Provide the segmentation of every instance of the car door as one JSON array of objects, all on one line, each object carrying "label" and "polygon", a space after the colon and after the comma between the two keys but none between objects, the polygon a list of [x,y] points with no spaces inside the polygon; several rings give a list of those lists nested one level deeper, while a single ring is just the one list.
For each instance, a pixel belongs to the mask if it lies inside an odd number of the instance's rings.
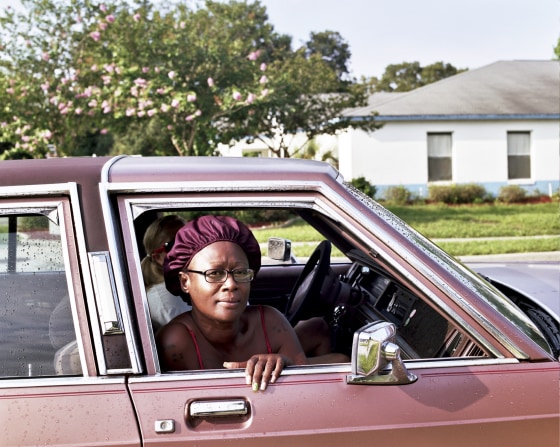
[{"label": "car door", "polygon": [[[162,374],[159,369],[153,336],[149,326],[145,294],[142,281],[132,281],[131,287],[135,302],[140,335],[143,341],[146,375],[129,378],[129,387],[145,446],[166,445],[241,445],[245,446],[340,445],[400,445],[406,442],[418,445],[444,445],[471,446],[475,443],[483,445],[525,445],[536,440],[547,444],[556,441],[558,420],[557,397],[559,366],[557,362],[532,363],[519,361],[512,355],[508,357],[483,352],[467,358],[422,358],[405,361],[406,368],[418,378],[409,384],[349,384],[352,369],[351,363],[287,368],[278,381],[264,392],[254,392],[245,383],[243,371],[213,370],[175,372]],[[144,199],[145,203],[134,204],[135,198],[119,201],[123,222],[125,252],[129,254],[129,278],[141,278],[137,238],[131,223],[137,215],[151,206],[169,206],[170,201]],[[176,196],[172,203],[177,210],[181,205]],[[485,340],[486,345],[496,341]]]},{"label": "car door", "polygon": [[127,391],[124,376],[104,377],[100,376],[90,335],[95,329],[88,325],[88,312],[82,279],[88,281],[89,273],[80,266],[79,259],[87,259],[84,240],[81,231],[80,213],[72,210],[72,201],[76,207],[78,197],[75,185],[64,185],[55,189],[51,186],[36,186],[29,188],[0,188],[0,340],[0,446],[58,445],[73,446],[140,446],[140,438],[134,414]]},{"label": "car door", "polygon": [[244,382],[243,374],[229,371],[186,372],[131,380],[130,387],[146,445],[237,445],[250,446],[273,445],[401,445],[406,442],[418,445],[448,445],[452,441],[456,446],[489,445],[526,445],[532,442],[541,445],[558,445],[558,365],[553,363],[529,364],[492,359],[453,360],[421,361],[407,366],[418,378],[414,383],[405,385],[349,385],[346,380],[350,372],[348,365],[317,366],[288,369],[278,382],[263,392],[254,393]]}]

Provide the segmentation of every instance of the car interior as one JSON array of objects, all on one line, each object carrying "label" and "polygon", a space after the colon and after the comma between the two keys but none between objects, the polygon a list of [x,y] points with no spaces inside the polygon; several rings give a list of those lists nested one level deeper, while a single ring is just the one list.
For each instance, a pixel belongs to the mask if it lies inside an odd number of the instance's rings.
[{"label": "car interior", "polygon": [[[135,228],[140,255],[144,255],[142,247],[142,236],[149,223],[164,214],[177,213],[187,220],[201,214],[225,214],[234,216],[249,225],[260,244],[263,255],[263,265],[251,285],[250,303],[273,306],[282,312],[294,327],[300,322],[314,318],[323,318],[330,328],[332,351],[350,356],[354,332],[375,321],[389,321],[397,326],[397,338],[403,359],[419,359],[449,357],[484,357],[488,354],[408,286],[394,273],[383,267],[379,260],[360,249],[337,223],[316,212],[307,209],[273,210],[232,209],[183,211],[175,208],[146,211],[135,220]],[[291,239],[285,238],[283,228],[287,223],[298,230],[290,232]],[[266,221],[266,216],[273,216],[276,221]],[[309,243],[309,234],[315,235]]]}]

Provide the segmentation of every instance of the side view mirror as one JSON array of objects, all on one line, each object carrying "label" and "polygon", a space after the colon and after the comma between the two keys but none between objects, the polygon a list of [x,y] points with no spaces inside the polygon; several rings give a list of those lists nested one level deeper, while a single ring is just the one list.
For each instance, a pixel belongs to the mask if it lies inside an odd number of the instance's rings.
[{"label": "side view mirror", "polygon": [[408,372],[400,356],[400,347],[395,343],[396,335],[396,325],[385,321],[376,321],[361,328],[354,333],[351,362],[352,374],[347,376],[347,384],[374,385],[388,385],[409,384],[417,381],[417,376]]},{"label": "side view mirror", "polygon": [[292,261],[291,241],[283,238],[272,237],[268,239],[267,250],[267,256],[273,260],[285,262]]}]

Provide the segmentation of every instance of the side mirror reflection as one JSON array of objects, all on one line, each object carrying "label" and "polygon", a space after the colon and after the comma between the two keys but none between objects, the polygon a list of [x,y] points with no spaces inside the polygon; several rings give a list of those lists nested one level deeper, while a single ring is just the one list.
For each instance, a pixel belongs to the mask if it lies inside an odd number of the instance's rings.
[{"label": "side mirror reflection", "polygon": [[408,372],[400,356],[400,347],[395,343],[396,335],[396,325],[385,321],[376,321],[361,328],[355,332],[353,340],[351,365],[353,373],[347,377],[347,384],[380,385],[393,385],[414,383],[418,376]]}]

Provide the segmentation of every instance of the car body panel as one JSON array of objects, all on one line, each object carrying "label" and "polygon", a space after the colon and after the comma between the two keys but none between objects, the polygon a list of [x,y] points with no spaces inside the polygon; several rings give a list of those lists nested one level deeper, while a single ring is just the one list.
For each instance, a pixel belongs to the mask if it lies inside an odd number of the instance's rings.
[{"label": "car body panel", "polygon": [[124,378],[116,379],[91,379],[75,378],[55,379],[44,379],[29,379],[6,381],[0,382],[2,389],[0,397],[0,446],[26,446],[39,445],[62,446],[82,446],[101,445],[109,447],[140,446],[140,434],[136,423],[134,410],[131,404]]},{"label": "car body panel", "polygon": [[[100,157],[0,162],[0,220],[8,216],[48,216],[61,231],[52,234],[62,241],[64,269],[60,273],[66,282],[80,371],[56,376],[38,375],[32,367],[27,376],[0,378],[0,412],[3,434],[0,445],[138,445],[151,446],[196,445],[358,445],[415,443],[421,445],[466,445],[527,444],[558,445],[559,421],[558,397],[560,364],[554,359],[541,332],[521,310],[489,284],[377,204],[351,188],[329,164],[312,161],[170,157]],[[347,255],[349,260],[332,267],[339,277],[354,275],[365,291],[370,267],[381,273],[404,294],[416,297],[436,320],[442,319],[476,348],[470,357],[412,358],[403,362],[419,379],[408,385],[358,385],[347,383],[351,364],[290,367],[264,392],[251,392],[241,371],[194,371],[161,373],[140,265],[142,229],[160,212],[191,211],[221,212],[260,209],[288,209],[308,220]],[[256,278],[251,302],[265,302],[282,307],[304,264],[264,265]],[[246,416],[189,417],[193,402],[224,405],[241,403],[249,409]],[[386,311],[373,305],[351,316],[358,317],[348,334]],[[30,281],[29,297],[56,295],[39,277],[39,270]],[[115,314],[119,329],[107,332],[101,314],[107,305]],[[0,291],[12,301],[23,288],[7,287],[0,274]],[[96,256],[105,261],[104,270],[97,271],[91,261]],[[42,309],[42,330],[51,307]],[[0,322],[13,310],[4,307]],[[30,299],[31,307],[46,300]],[[43,212],[40,204],[51,207]],[[102,282],[103,272],[110,281]]]},{"label": "car body panel", "polygon": [[[392,445],[415,439],[419,445],[442,445],[449,441],[449,434],[454,432],[453,445],[470,447],[475,440],[489,446],[499,444],[505,433],[518,441],[548,441],[547,435],[540,439],[539,433],[551,433],[558,428],[557,408],[559,399],[554,395],[542,396],[538,391],[540,385],[532,380],[545,381],[553,387],[558,387],[558,368],[549,364],[478,364],[465,362],[465,366],[430,368],[429,364],[409,365],[412,371],[420,377],[415,383],[403,386],[367,386],[346,384],[346,377],[349,372],[284,375],[264,393],[254,393],[244,383],[243,374],[215,374],[215,378],[204,380],[204,376],[212,377],[212,372],[192,377],[188,374],[176,373],[165,381],[131,380],[131,391],[148,447],[155,444],[165,436],[178,445],[189,440],[198,445],[227,445],[234,440],[241,445],[261,445],[266,442],[275,445],[301,444],[304,439],[307,446],[320,445],[333,433],[346,433],[342,445],[369,445],[372,441]],[[188,417],[188,408],[192,401],[226,401],[234,398],[246,400],[249,406],[249,415],[245,417],[210,417],[197,420]],[[165,435],[154,433],[154,415],[175,421],[176,432]],[[541,396],[529,402],[526,396]],[[532,433],[526,433],[529,420]],[[518,417],[521,406],[524,417]]]}]

